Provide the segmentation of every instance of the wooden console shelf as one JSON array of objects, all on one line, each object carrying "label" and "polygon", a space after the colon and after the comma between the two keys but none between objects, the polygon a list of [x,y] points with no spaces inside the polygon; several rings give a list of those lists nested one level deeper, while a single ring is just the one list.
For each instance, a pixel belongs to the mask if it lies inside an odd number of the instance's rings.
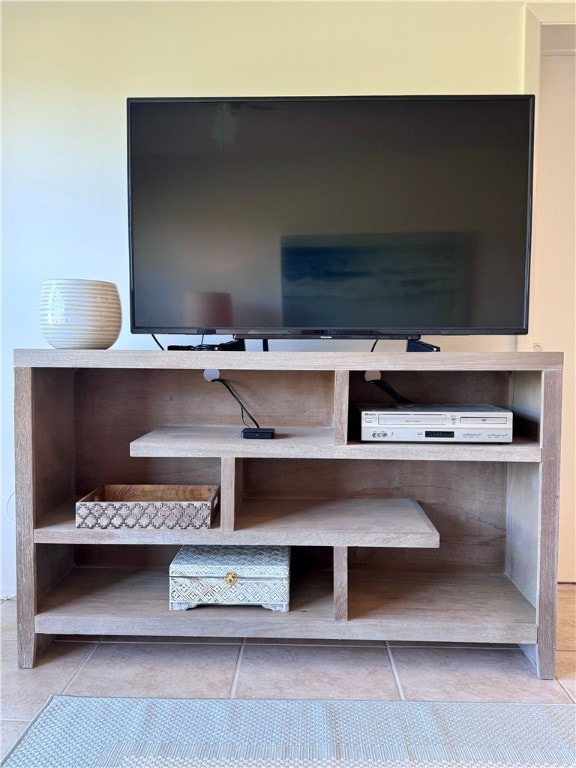
[{"label": "wooden console shelf", "polygon": [[[554,353],[430,354],[20,350],[15,353],[19,664],[31,668],[39,651],[56,635],[219,636],[521,644],[543,678],[554,677],[558,476],[562,355]],[[181,544],[232,544],[252,545],[285,544],[292,547],[290,612],[276,613],[257,607],[201,607],[190,612],[168,611],[168,565]],[[361,443],[358,438],[358,403],[389,404],[386,394],[364,381],[365,370],[380,370],[393,387],[414,402],[489,403],[514,410],[514,441],[508,444]],[[219,484],[220,510],[210,530],[86,529],[75,526],[75,501],[100,485],[121,484]],[[239,406],[224,389],[203,379],[205,368],[219,368],[263,426],[276,428],[275,440],[243,440]]]}]

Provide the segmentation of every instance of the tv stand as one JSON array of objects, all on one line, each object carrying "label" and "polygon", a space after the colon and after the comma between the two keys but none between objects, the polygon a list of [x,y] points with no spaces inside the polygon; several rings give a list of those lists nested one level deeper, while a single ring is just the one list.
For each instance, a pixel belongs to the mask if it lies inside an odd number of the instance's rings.
[{"label": "tv stand", "polygon": [[[41,349],[15,352],[17,568],[19,666],[29,667],[54,635],[293,638],[519,645],[533,661],[541,678],[554,677],[557,537],[562,354],[537,352],[405,354],[364,352],[186,352]],[[168,566],[181,544],[290,545],[292,550],[290,611],[281,615],[256,607],[205,606],[201,611],[169,611]],[[412,402],[491,403],[514,412],[514,440],[508,444],[361,443],[357,404],[379,403],[382,395],[364,375],[375,368]],[[75,526],[75,501],[104,484],[219,484],[220,512],[211,529],[88,529]],[[249,408],[276,427],[275,440],[242,439],[237,404],[203,377],[205,369],[217,368],[241,390]]]},{"label": "tv stand", "polygon": [[166,348],[171,351],[245,351],[246,348],[244,339],[235,339],[231,341],[213,345],[209,344],[191,345],[170,345]]},{"label": "tv stand", "polygon": [[408,337],[407,341],[406,352],[440,352],[441,350],[440,346],[433,345],[429,343],[421,341],[419,337]]}]

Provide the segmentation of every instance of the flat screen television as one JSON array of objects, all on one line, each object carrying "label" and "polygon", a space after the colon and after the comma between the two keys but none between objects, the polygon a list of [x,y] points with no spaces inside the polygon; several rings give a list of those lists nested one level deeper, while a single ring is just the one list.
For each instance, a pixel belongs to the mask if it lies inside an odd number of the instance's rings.
[{"label": "flat screen television", "polygon": [[136,98],[128,100],[129,224],[132,333],[230,335],[240,338],[403,338],[449,334],[522,334],[527,332],[532,183],[534,97],[525,95],[424,97]]}]

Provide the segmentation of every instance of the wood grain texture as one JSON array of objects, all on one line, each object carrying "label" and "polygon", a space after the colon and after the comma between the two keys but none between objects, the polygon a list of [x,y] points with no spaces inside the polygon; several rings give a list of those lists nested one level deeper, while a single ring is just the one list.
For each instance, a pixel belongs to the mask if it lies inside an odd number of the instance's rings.
[{"label": "wood grain texture", "polygon": [[290,628],[300,636],[302,631],[300,624],[310,615],[319,622],[332,622],[332,586],[323,580],[309,580],[292,588],[289,613],[279,614],[262,608],[235,606],[203,606],[190,612],[169,611],[168,594],[168,569],[153,570],[106,568],[79,568],[42,600],[36,622],[37,631],[50,633],[55,630],[67,634],[157,634],[175,636],[276,636],[277,632],[290,632]]},{"label": "wood grain texture", "polygon": [[349,592],[348,579],[348,546],[334,547],[333,558],[334,598],[334,620],[339,621],[347,621],[348,617],[348,596]]},{"label": "wood grain texture", "polygon": [[15,374],[15,449],[16,468],[17,595],[19,665],[26,668],[33,666],[37,650],[37,639],[32,628],[38,596],[51,588],[73,565],[70,547],[59,545],[48,552],[34,545],[34,531],[37,521],[45,512],[70,495],[73,485],[73,446],[74,424],[73,419],[72,372],[67,370],[36,370],[16,369]]},{"label": "wood grain texture", "polygon": [[75,492],[81,496],[104,484],[220,484],[220,465],[218,459],[200,456],[193,459],[163,459],[159,461],[131,458],[130,453],[130,442],[142,434],[142,428],[152,429],[162,424],[176,423],[179,412],[186,418],[194,418],[196,411],[202,411],[202,403],[193,392],[203,385],[209,387],[198,371],[183,371],[177,381],[168,372],[144,370],[140,372],[107,370],[79,370],[76,375],[74,393],[76,410],[75,449]]},{"label": "wood grain texture", "polygon": [[[430,355],[363,353],[286,353],[22,350],[16,352],[17,506],[20,664],[31,667],[38,647],[52,634],[115,634],[183,636],[302,637],[456,642],[518,643],[531,648],[541,677],[553,675],[558,492],[561,354],[551,353],[435,353]],[[295,566],[291,611],[281,615],[259,608],[202,608],[189,613],[168,611],[168,564],[182,543],[285,543],[292,546]],[[360,402],[380,403],[383,394],[363,379],[365,370],[378,370],[401,394],[422,402],[486,402],[515,409],[515,438],[511,445],[359,443],[355,406]],[[221,514],[213,529],[188,531],[81,531],[74,526],[74,501],[100,486],[114,484],[221,485]],[[242,440],[239,408],[223,387],[204,381],[202,370],[218,367],[263,425],[277,428],[275,440]],[[420,505],[401,509],[401,499],[413,499]]]},{"label": "wood grain texture", "polygon": [[17,492],[15,501],[16,509],[16,551],[18,572],[17,593],[18,658],[20,667],[30,668],[34,665],[36,652],[34,625],[37,602],[36,573],[36,551],[33,540],[35,510],[34,495],[35,485],[34,462],[33,421],[33,394],[32,387],[33,373],[31,369],[16,369],[15,374],[15,476]]},{"label": "wood grain texture", "polygon": [[54,369],[33,370],[32,415],[33,443],[30,447],[32,452],[30,458],[34,464],[34,511],[35,519],[58,503],[70,497],[74,488],[74,475],[71,471],[75,463],[74,442],[76,429],[74,404],[74,371]]},{"label": "wood grain texture", "polygon": [[[101,545],[106,544],[129,545],[150,545],[204,542],[210,543],[227,540],[230,536],[221,530],[221,515],[216,514],[210,528],[176,528],[172,529],[168,528],[92,528],[77,527],[74,514],[75,504],[74,499],[56,507],[47,514],[43,516],[34,531],[34,543],[56,544],[60,543]],[[122,557],[119,553],[120,564]]]},{"label": "wood grain texture", "polygon": [[410,626],[415,620],[421,624],[420,641],[437,641],[447,638],[438,636],[440,625],[452,625],[452,640],[467,642],[509,642],[513,643],[536,642],[536,611],[504,575],[410,573],[386,574],[380,578],[374,573],[352,571],[350,575],[349,620],[395,621],[396,626]]},{"label": "wood grain texture", "polygon": [[264,538],[263,543],[332,546],[405,547],[422,548],[439,546],[439,535],[418,503],[408,499],[367,499],[357,498],[335,499],[282,499],[267,498],[244,500],[236,525],[237,538],[244,543],[253,543]]},{"label": "wood grain texture", "polygon": [[[385,548],[396,547],[425,548],[439,546],[439,535],[419,505],[411,500],[393,499],[331,499],[319,500],[269,499],[246,499],[236,506],[234,518],[225,525],[226,512],[222,510],[219,527],[216,523],[211,528],[169,529],[140,528],[120,529],[89,529],[76,527],[72,511],[72,503],[62,505],[43,518],[43,524],[34,531],[35,543],[106,544],[206,544],[281,545],[356,546]],[[119,552],[118,563],[122,565],[123,553]]]},{"label": "wood grain texture", "polygon": [[333,596],[330,581],[308,578],[293,583],[291,590],[291,610],[284,615],[252,607],[205,606],[190,612],[169,612],[167,596],[167,571],[94,568],[79,568],[41,601],[36,621],[36,632],[59,634],[101,634],[296,638],[303,637],[356,639],[534,643],[536,639],[535,610],[503,576],[469,578],[464,575],[440,578],[437,574],[404,575],[400,580],[389,577],[359,582],[351,577],[348,621],[333,619]]},{"label": "wood grain texture", "polygon": [[221,461],[221,478],[220,501],[220,526],[222,531],[233,531],[235,523],[235,512],[237,504],[238,494],[238,484],[240,475],[237,471],[237,464],[239,460],[232,458],[223,458]]},{"label": "wood grain texture", "polygon": [[[246,459],[245,464],[245,503],[295,499],[305,500],[312,510],[315,503],[331,499],[348,501],[362,511],[362,502],[370,500],[378,506],[378,502],[405,497],[416,499],[440,535],[440,548],[431,550],[419,550],[416,558],[411,548],[396,548],[385,553],[372,549],[351,553],[352,559],[381,568],[384,560],[391,569],[504,571],[506,529],[506,464],[490,462],[465,462],[318,460]],[[361,542],[352,536],[355,525],[361,524],[362,519],[355,514],[350,516],[350,533],[349,546],[360,546]],[[376,544],[376,535],[364,545],[372,547]]]},{"label": "wood grain texture", "polygon": [[541,449],[539,443],[520,438],[509,444],[458,444],[382,443],[351,443],[336,446],[333,429],[313,429],[298,427],[277,429],[275,440],[244,440],[235,429],[228,427],[200,427],[195,425],[161,426],[131,442],[130,454],[135,457],[162,458],[192,458],[202,456],[222,456],[270,458],[278,457],[287,458],[353,459],[372,460],[380,459],[413,461],[417,460],[438,461],[513,461],[524,462],[541,460]]},{"label": "wood grain texture", "polygon": [[169,502],[176,501],[211,502],[217,490],[215,486],[202,485],[148,484],[119,484],[115,485],[103,485],[80,499],[79,502]]},{"label": "wood grain texture", "polygon": [[[539,538],[541,511],[541,464],[539,462],[522,465],[510,464],[508,468],[507,519],[506,572],[513,582],[533,605],[537,606],[539,590]],[[542,374],[537,372],[518,372],[511,378],[510,387],[511,403],[514,413],[515,426],[541,443],[541,427],[544,405],[542,395]]]},{"label": "wood grain texture", "polygon": [[541,468],[539,464],[524,464],[508,466],[506,573],[512,581],[533,605],[537,606],[539,590],[539,561],[541,501],[540,493],[541,483]]},{"label": "wood grain texture", "polygon": [[334,443],[337,445],[345,445],[348,441],[348,425],[349,403],[349,375],[348,371],[335,371],[334,402],[333,406],[334,410]]},{"label": "wood grain texture", "polygon": [[85,350],[19,349],[14,352],[15,367],[23,367],[186,370],[214,368],[237,370],[295,370],[300,371],[323,370],[364,371],[373,370],[452,371],[465,370],[476,371],[501,371],[562,369],[562,353],[548,352],[441,352],[432,354],[388,353],[373,352],[359,353],[322,351],[284,352],[196,352],[124,350]]},{"label": "wood grain texture", "polygon": [[[380,369],[381,379],[392,386],[399,394],[415,403],[423,404],[432,403],[478,404],[487,403],[502,407],[510,407],[510,393],[509,384],[511,375],[510,371],[478,370],[452,370],[448,376],[445,371],[429,370],[424,377],[421,370],[408,370]],[[357,404],[377,404],[385,407],[394,403],[392,397],[373,383],[365,380],[363,372],[352,371],[350,375],[350,402]]]},{"label": "wood grain texture", "polygon": [[543,459],[541,467],[541,499],[539,584],[537,610],[538,622],[537,670],[540,677],[553,680],[555,674],[556,608],[557,598],[557,577],[560,471],[560,442],[561,420],[562,376],[560,371],[545,371],[543,375],[542,388],[543,414],[541,432]]}]

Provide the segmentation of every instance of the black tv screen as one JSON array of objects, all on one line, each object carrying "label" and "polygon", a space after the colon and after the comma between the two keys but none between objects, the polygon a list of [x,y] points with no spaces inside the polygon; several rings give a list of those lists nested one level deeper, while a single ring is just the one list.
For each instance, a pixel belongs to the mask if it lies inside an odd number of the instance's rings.
[{"label": "black tv screen", "polygon": [[397,338],[430,334],[516,334],[527,333],[534,106],[532,95],[458,97],[187,98],[128,99],[129,214],[131,281],[131,329],[133,333],[218,334],[260,338],[288,337]]}]

